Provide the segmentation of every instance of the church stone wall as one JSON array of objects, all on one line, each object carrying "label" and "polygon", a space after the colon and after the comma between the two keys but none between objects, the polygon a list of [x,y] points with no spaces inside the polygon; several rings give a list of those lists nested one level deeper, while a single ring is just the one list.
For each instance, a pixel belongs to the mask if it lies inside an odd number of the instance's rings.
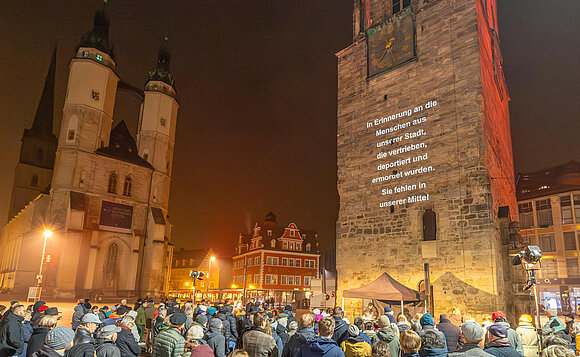
[{"label": "church stone wall", "polygon": [[[441,0],[415,9],[417,59],[373,78],[367,79],[366,41],[358,41],[338,54],[338,186],[340,205],[337,232],[338,302],[342,296],[342,291],[367,284],[385,271],[410,288],[417,289],[424,277],[423,264],[429,262],[434,294],[435,314],[447,313],[456,308],[473,315],[489,313],[504,306],[501,269],[501,248],[497,220],[497,203],[492,192],[495,184],[488,169],[489,147],[487,143],[495,133],[486,129],[486,116],[483,100],[476,5],[474,1]],[[427,121],[414,128],[401,130],[397,135],[423,128],[426,134],[422,139],[412,139],[385,149],[376,147],[375,128],[367,128],[367,123],[426,103],[437,100],[437,105],[410,116],[410,120],[425,117]],[[381,189],[422,182],[426,187],[415,192],[429,195],[428,200],[379,208],[379,202],[404,198],[414,193],[404,193],[382,196]],[[433,171],[384,183],[372,183],[371,178],[415,168],[431,165]],[[423,241],[423,214],[427,208],[436,212],[437,240]],[[426,161],[377,172],[377,164],[419,155],[428,154]],[[427,144],[425,149],[378,160],[377,153],[421,142]],[[345,299],[345,309],[351,313],[361,313],[361,300]],[[400,118],[380,128],[408,121]],[[510,154],[498,160],[512,160]]]}]

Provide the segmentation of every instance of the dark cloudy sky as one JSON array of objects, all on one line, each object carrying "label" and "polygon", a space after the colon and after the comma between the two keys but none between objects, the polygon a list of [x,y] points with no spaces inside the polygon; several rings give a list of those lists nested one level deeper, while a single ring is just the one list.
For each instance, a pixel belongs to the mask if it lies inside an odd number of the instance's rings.
[{"label": "dark cloudy sky", "polygon": [[[348,45],[352,38],[352,0],[140,1],[110,0],[106,7],[111,20],[110,39],[114,45],[118,72],[123,81],[142,88],[148,70],[154,66],[158,47],[166,36],[173,56],[171,68],[176,80],[180,106],[170,206],[174,242],[180,247],[211,246],[223,255],[231,254],[238,232],[243,231],[272,209],[282,224],[291,222],[320,231],[324,246],[332,245],[338,206],[336,187],[336,63],[334,53]],[[511,99],[511,114],[516,171],[530,171],[580,158],[577,142],[580,131],[580,38],[579,33],[580,1],[562,0],[549,7],[544,0],[506,0],[499,3],[499,26],[505,72]],[[54,45],[59,45],[55,113],[55,131],[59,129],[67,77],[67,66],[81,35],[91,27],[94,11],[102,6],[102,1],[25,1],[5,0],[0,3],[0,106],[3,114],[0,118],[0,220],[5,221],[22,132],[32,121]],[[115,124],[123,118],[134,132],[137,124],[137,102],[121,92],[116,109]]]}]

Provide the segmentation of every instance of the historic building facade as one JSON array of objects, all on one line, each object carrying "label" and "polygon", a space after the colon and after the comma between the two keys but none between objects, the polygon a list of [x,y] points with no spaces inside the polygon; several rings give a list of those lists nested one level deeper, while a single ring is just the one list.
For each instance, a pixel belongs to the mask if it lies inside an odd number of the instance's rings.
[{"label": "historic building facade", "polygon": [[[580,164],[573,161],[566,164],[530,173],[519,174],[517,179],[516,188],[517,192],[521,241],[521,246],[530,245],[538,245],[542,251],[541,267],[538,273],[540,303],[549,308],[556,309],[564,313],[577,311],[580,303],[580,252],[578,242],[578,236],[580,232]],[[523,280],[516,287],[520,292],[523,285]]]},{"label": "historic building facade", "polygon": [[[191,298],[194,288],[197,292],[196,296],[197,300],[201,300],[201,294],[220,287],[220,265],[212,249],[192,249],[188,250],[182,249],[178,250],[174,250],[167,295],[180,298]],[[194,280],[190,276],[191,270],[205,273],[201,280],[196,279],[194,284]]]},{"label": "historic building facade", "polygon": [[310,289],[310,280],[318,277],[318,273],[320,261],[318,233],[314,231],[299,229],[295,223],[291,223],[286,227],[279,226],[274,213],[270,212],[266,215],[263,224],[256,223],[252,233],[239,235],[235,254],[233,258],[233,281],[231,287],[235,289],[246,288],[247,296],[252,296],[267,300],[272,300],[278,303],[291,301],[293,292],[297,290],[304,291]]},{"label": "historic building facade", "polygon": [[[49,228],[53,233],[46,245],[46,253],[51,256],[51,262],[44,265],[42,276],[43,296],[63,297],[112,296],[158,296],[163,294],[167,283],[167,268],[171,259],[171,227],[167,215],[178,104],[173,79],[169,71],[170,56],[166,51],[160,51],[156,67],[150,72],[144,91],[132,90],[142,101],[136,142],[122,120],[113,128],[113,114],[117,90],[132,88],[120,81],[108,37],[109,21],[104,12],[96,12],[93,29],[83,35],[69,66],[68,83],[51,181],[38,174],[38,186],[44,190],[22,210],[16,213],[2,231],[0,241],[3,248],[0,263],[1,290],[23,295],[37,283],[43,244],[42,231]],[[51,85],[46,85],[39,108],[46,112],[42,127],[47,147],[51,144],[52,120],[52,104],[44,106],[44,101],[52,101]],[[26,182],[35,182],[34,176],[21,174],[26,145],[24,140],[14,185],[16,193]],[[36,118],[31,131],[39,132]],[[53,163],[46,160],[43,167],[48,170]],[[23,200],[13,198],[13,208],[21,208],[14,203]],[[54,77],[54,65],[46,81]],[[15,193],[13,197],[25,197]]]},{"label": "historic building facade", "polygon": [[[433,291],[431,298],[435,314],[446,313],[455,308],[473,315],[487,313],[506,307],[504,268],[506,256],[500,233],[500,219],[517,220],[507,89],[503,76],[499,46],[495,0],[356,0],[354,6],[353,43],[338,53],[338,132],[337,139],[339,210],[337,225],[337,247],[338,299],[342,299],[342,290],[364,286],[385,271],[403,284],[417,290],[425,290],[425,263],[429,264],[429,277]],[[344,299],[348,311],[362,310],[360,299]]]}]

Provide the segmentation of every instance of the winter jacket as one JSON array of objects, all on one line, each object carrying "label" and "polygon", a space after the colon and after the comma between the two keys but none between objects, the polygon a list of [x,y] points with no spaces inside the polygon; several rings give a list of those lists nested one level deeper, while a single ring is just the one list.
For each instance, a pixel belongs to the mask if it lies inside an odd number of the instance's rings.
[{"label": "winter jacket", "polygon": [[162,317],[158,316],[157,316],[154,321],[152,331],[152,335],[153,341],[155,341],[157,336],[162,330],[162,328],[166,327],[164,324],[164,320]]},{"label": "winter jacket", "polygon": [[93,337],[91,333],[83,326],[79,326],[75,331],[75,335],[73,339],[73,344],[75,345],[85,343],[93,343],[95,342]]},{"label": "winter jacket", "polygon": [[517,351],[510,345],[511,346],[497,346],[487,347],[484,351],[494,356],[499,357],[522,357],[522,354],[521,354]]},{"label": "winter jacket", "polygon": [[32,356],[37,357],[62,357],[60,354],[53,349],[45,345],[43,345],[39,350],[32,354]]},{"label": "winter jacket", "polygon": [[31,318],[31,326],[34,328],[38,327],[38,325],[44,314],[39,312],[40,307],[41,307],[47,303],[44,301],[37,301],[33,306],[33,308]]},{"label": "winter jacket", "polygon": [[82,318],[83,318],[85,309],[84,306],[79,304],[80,305],[75,306],[74,309],[71,325],[73,330],[76,330],[79,325],[81,324]]},{"label": "winter jacket", "polygon": [[0,357],[20,355],[24,348],[24,340],[22,328],[23,317],[12,313],[5,315],[2,325],[0,328]]},{"label": "winter jacket", "polygon": [[89,342],[85,342],[87,343],[82,343],[74,345],[68,350],[66,352],[65,357],[94,357],[95,351],[95,343]]},{"label": "winter jacket", "polygon": [[520,322],[520,325],[517,327],[516,332],[520,338],[524,351],[524,357],[538,357],[538,346],[539,340],[537,332],[535,328],[531,323],[525,322]]},{"label": "winter jacket", "polygon": [[404,353],[403,352],[402,357],[420,357],[420,354],[418,353]]},{"label": "winter jacket", "polygon": [[359,333],[359,338],[360,336],[363,340],[363,341],[368,343],[372,348],[372,342],[370,338],[361,331]]},{"label": "winter jacket", "polygon": [[344,353],[346,357],[370,357],[372,353],[372,349],[370,344],[364,341],[362,337],[358,336],[356,337],[350,337],[345,341],[341,343],[340,348]]},{"label": "winter jacket", "polygon": [[44,344],[45,337],[50,330],[50,328],[45,326],[38,326],[34,331],[28,342],[27,351],[26,357],[29,357],[35,352],[41,349]]},{"label": "winter jacket", "polygon": [[[494,323],[502,326],[507,330],[508,334],[508,339],[510,343],[511,347],[512,347],[518,352],[522,355],[524,354],[524,349],[518,333],[509,326],[511,325],[507,322],[503,321]],[[485,346],[487,346],[489,342],[489,339],[487,334],[486,333],[485,342]],[[564,329],[560,330],[558,331],[564,331],[562,330]]]},{"label": "winter jacket", "polygon": [[555,334],[557,333],[565,330],[565,326],[563,322],[556,316],[552,316],[544,325],[542,329],[542,335],[547,336],[545,335]]},{"label": "winter jacket", "polygon": [[398,322],[397,325],[399,332],[400,333],[406,330],[410,330],[411,328],[409,324],[405,322]]},{"label": "winter jacket", "polygon": [[307,343],[302,346],[298,352],[297,357],[345,357],[344,353],[338,346],[336,342],[332,339],[326,337],[318,336],[315,338],[311,338],[307,340]]},{"label": "winter jacket", "polygon": [[207,345],[206,344],[202,344],[192,348],[191,350],[184,353],[183,357],[215,357],[213,352],[211,348]]},{"label": "winter jacket", "polygon": [[445,336],[448,352],[454,352],[462,348],[463,342],[462,335],[461,331],[459,327],[451,323],[450,319],[441,319],[439,324],[437,326],[437,330],[441,331]]},{"label": "winter jacket", "polygon": [[119,357],[121,356],[119,348],[115,344],[115,342],[110,339],[106,338],[98,338],[95,343],[96,347],[96,357]]},{"label": "winter jacket", "polygon": [[213,327],[210,327],[204,336],[204,340],[207,341],[207,344],[214,352],[215,357],[225,357],[226,353],[226,338],[222,334],[220,330]]},{"label": "winter jacket", "polygon": [[24,320],[22,324],[22,329],[24,344],[23,349],[19,355],[19,357],[26,357],[28,344],[29,340],[32,335],[34,330],[31,325],[30,321],[29,321]]},{"label": "winter jacket", "polygon": [[266,333],[260,328],[256,328],[246,332],[243,336],[243,346],[244,350],[248,353],[250,357],[278,357],[279,355],[278,348],[275,339],[270,335]]},{"label": "winter jacket", "polygon": [[292,336],[290,338],[283,348],[282,357],[296,357],[301,347],[306,344],[308,339],[315,339],[316,335],[313,328],[303,328],[297,332]]},{"label": "winter jacket", "polygon": [[115,342],[120,351],[121,357],[133,357],[141,354],[141,348],[138,343],[135,339],[132,333],[130,328],[123,324],[119,324],[119,327],[121,327],[121,331],[117,333],[117,338]]},{"label": "winter jacket", "polygon": [[238,339],[234,337],[231,332],[231,326],[230,322],[227,318],[227,317],[225,313],[218,313],[216,317],[222,321],[222,327],[221,332],[225,339],[225,341],[234,341],[234,342]]},{"label": "winter jacket", "polygon": [[374,340],[376,340],[376,331],[372,330],[365,330],[361,332],[367,337],[370,342],[369,342],[371,345],[371,347],[373,343],[371,342]]},{"label": "winter jacket", "polygon": [[158,309],[151,303],[150,303],[145,310],[145,313],[146,319],[151,319],[152,321],[155,317],[154,318],[155,311]]},{"label": "winter jacket", "polygon": [[396,324],[397,322],[393,315],[394,314],[388,313],[383,314],[388,318],[390,323],[394,323]]},{"label": "winter jacket", "polygon": [[418,331],[418,333],[421,338],[421,348],[419,353],[421,357],[443,357],[447,356],[447,346],[444,334],[440,331],[436,329],[432,326],[423,326],[422,330]]},{"label": "winter jacket", "polygon": [[[282,325],[283,324],[278,323],[276,327],[276,333],[280,338],[282,342],[282,346],[285,346],[288,342],[290,338],[290,336],[287,331],[288,331],[287,328]],[[283,347],[279,352],[281,353],[283,351]]]},{"label": "winter jacket", "polygon": [[400,345],[398,337],[391,326],[387,326],[382,328],[376,332],[376,337],[373,341],[373,345],[378,341],[383,341],[388,343],[389,345],[390,352],[392,356],[399,356],[400,352]]},{"label": "winter jacket", "polygon": [[169,327],[169,328],[162,330],[156,337],[155,341],[153,345],[152,357],[177,357],[183,354],[185,345],[185,340],[181,333],[178,329],[173,327]]},{"label": "winter jacket", "polygon": [[469,343],[465,343],[460,350],[457,351],[448,355],[450,357],[487,357],[494,356],[486,352],[477,344]]},{"label": "winter jacket", "polygon": [[343,342],[349,337],[348,334],[348,325],[343,319],[338,317],[334,317],[335,323],[334,334],[333,332],[332,339],[339,345]]},{"label": "winter jacket", "polygon": [[146,324],[146,320],[145,307],[141,306],[137,311],[137,316],[135,319],[135,324],[138,325],[145,326]]},{"label": "winter jacket", "polygon": [[100,309],[98,313],[98,316],[100,321],[103,321],[108,317],[106,316],[107,310]]}]

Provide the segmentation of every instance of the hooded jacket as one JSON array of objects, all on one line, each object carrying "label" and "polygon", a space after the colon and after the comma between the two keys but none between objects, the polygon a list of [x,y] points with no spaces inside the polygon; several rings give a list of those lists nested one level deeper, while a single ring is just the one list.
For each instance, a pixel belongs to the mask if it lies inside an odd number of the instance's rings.
[{"label": "hooded jacket", "polygon": [[12,356],[21,354],[24,348],[24,340],[22,328],[23,317],[12,313],[4,316],[3,324],[0,328],[0,357]]},{"label": "hooded jacket", "polygon": [[421,338],[421,348],[419,353],[421,357],[444,357],[448,354],[445,336],[442,332],[438,330],[433,326],[426,325],[418,333]]},{"label": "hooded jacket", "polygon": [[53,349],[47,346],[48,345],[43,345],[39,350],[35,352],[32,356],[37,357],[62,357],[60,354]]},{"label": "hooded jacket", "polygon": [[313,328],[303,328],[290,337],[290,338],[283,348],[282,357],[295,357],[298,353],[301,347],[306,344],[308,339],[312,339],[317,338]]},{"label": "hooded jacket", "polygon": [[537,333],[535,327],[531,323],[527,322],[520,322],[519,326],[517,327],[516,332],[519,336],[524,350],[524,357],[538,357],[538,345],[539,341]]},{"label": "hooded jacket", "polygon": [[[282,345],[285,346],[288,342],[290,338],[290,336],[286,327],[284,326],[279,322],[278,322],[275,330],[277,335],[279,336],[282,342]],[[282,349],[279,350],[282,351]]]},{"label": "hooded jacket", "polygon": [[[234,341],[234,343],[237,339],[238,338],[233,336],[231,327],[231,323],[224,312],[219,312],[216,317],[222,321],[222,327],[221,332],[225,339],[225,341]],[[237,330],[236,333],[237,335]]]},{"label": "hooded jacket", "polygon": [[33,306],[33,308],[31,318],[31,326],[34,328],[38,327],[38,325],[44,314],[39,312],[40,307],[46,304],[46,302],[44,301],[37,301]]},{"label": "hooded jacket", "polygon": [[378,341],[383,341],[389,344],[389,348],[392,356],[399,356],[400,352],[400,345],[399,340],[391,326],[387,326],[382,328],[376,332],[376,337],[373,341],[373,345]]},{"label": "hooded jacket", "polygon": [[544,325],[542,329],[542,335],[545,335],[556,334],[560,332],[565,330],[565,326],[563,322],[556,316],[552,316]]},{"label": "hooded jacket", "polygon": [[207,341],[207,344],[214,352],[215,357],[225,357],[226,349],[226,338],[222,334],[220,330],[210,326],[204,337],[204,340]]},{"label": "hooded jacket", "polygon": [[83,318],[85,309],[83,305],[79,304],[80,305],[75,306],[72,318],[72,322],[71,322],[73,331],[74,329],[75,331],[80,324],[81,324],[82,318]]},{"label": "hooded jacket", "polygon": [[348,334],[348,325],[343,319],[338,317],[334,317],[335,323],[334,334],[333,332],[332,338],[337,344],[341,344],[343,342],[349,337]]},{"label": "hooded jacket", "polygon": [[318,336],[316,338],[312,338],[308,339],[306,344],[301,347],[296,357],[345,357],[344,353],[338,346],[336,342],[332,339],[326,337]]},{"label": "hooded jacket", "polygon": [[370,357],[372,353],[372,349],[369,343],[367,343],[360,335],[355,337],[350,337],[345,341],[341,343],[340,348],[344,353],[346,357]]},{"label": "hooded jacket", "polygon": [[106,338],[98,338],[95,342],[96,357],[120,357],[120,351],[115,344],[115,342],[110,339]]},{"label": "hooded jacket", "polygon": [[50,328],[45,326],[38,326],[34,331],[28,342],[27,351],[26,357],[29,357],[35,352],[41,349],[44,344],[45,337],[50,330]]},{"label": "hooded jacket", "polygon": [[510,342],[508,338],[503,338],[505,339],[500,339],[488,344],[490,345],[486,347],[484,351],[494,356],[499,357],[521,357],[522,355],[512,347]]},{"label": "hooded jacket", "polygon": [[94,357],[95,351],[95,343],[80,343],[82,344],[77,344],[72,346],[69,350],[66,351],[65,356],[66,357]]},{"label": "hooded jacket", "polygon": [[450,353],[459,350],[463,345],[462,333],[459,327],[451,323],[450,319],[440,319],[440,323],[437,326],[437,330],[441,331],[445,336],[447,348]]}]

